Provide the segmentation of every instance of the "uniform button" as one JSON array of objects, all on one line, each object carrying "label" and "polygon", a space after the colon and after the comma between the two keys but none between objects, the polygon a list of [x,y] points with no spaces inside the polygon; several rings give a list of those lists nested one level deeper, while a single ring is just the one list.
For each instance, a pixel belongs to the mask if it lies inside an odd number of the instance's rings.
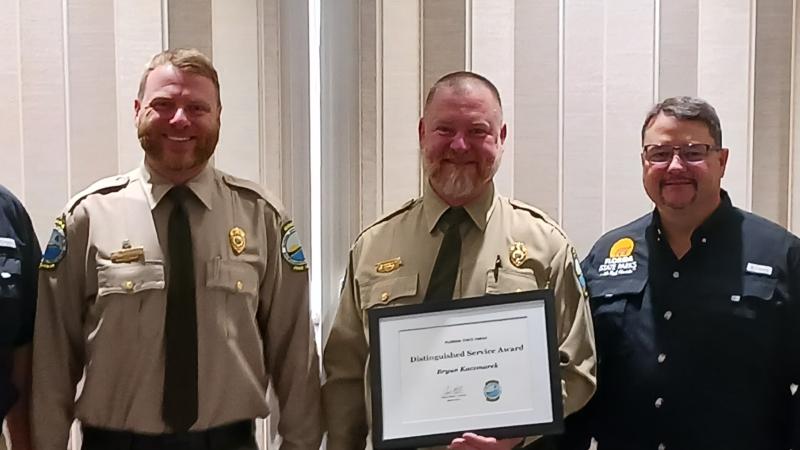
[{"label": "uniform button", "polygon": [[237,292],[240,292],[243,288],[243,283],[241,280],[237,280],[235,284],[235,288]]},{"label": "uniform button", "polygon": [[657,398],[654,403],[654,404],[656,408],[660,408],[663,404],[664,401],[663,398]]},{"label": "uniform button", "polygon": [[662,353],[658,355],[657,359],[659,363],[663,363],[665,361],[666,357],[667,356],[663,353]]},{"label": "uniform button", "polygon": [[658,446],[658,450],[666,450],[666,445],[662,443],[661,442]]},{"label": "uniform button", "polygon": [[680,275],[678,271],[674,271],[676,272],[672,272],[674,273],[672,274],[673,278],[678,279]]},{"label": "uniform button", "polygon": [[129,290],[133,290],[134,286],[134,285],[133,281],[127,280],[129,281],[125,281],[123,284],[124,289]]},{"label": "uniform button", "polygon": [[668,311],[665,312],[663,316],[665,320],[670,320],[673,314],[672,312],[668,310]]},{"label": "uniform button", "polygon": [[381,295],[381,300],[384,301],[388,300],[389,296],[389,293],[387,292],[383,292]]}]

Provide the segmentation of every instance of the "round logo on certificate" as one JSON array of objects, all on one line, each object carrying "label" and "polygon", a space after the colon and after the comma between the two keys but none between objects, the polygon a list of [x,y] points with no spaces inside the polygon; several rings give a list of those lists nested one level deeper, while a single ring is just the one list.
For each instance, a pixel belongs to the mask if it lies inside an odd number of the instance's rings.
[{"label": "round logo on certificate", "polygon": [[502,389],[498,380],[490,380],[486,382],[483,390],[486,400],[492,402],[499,400],[502,392]]}]

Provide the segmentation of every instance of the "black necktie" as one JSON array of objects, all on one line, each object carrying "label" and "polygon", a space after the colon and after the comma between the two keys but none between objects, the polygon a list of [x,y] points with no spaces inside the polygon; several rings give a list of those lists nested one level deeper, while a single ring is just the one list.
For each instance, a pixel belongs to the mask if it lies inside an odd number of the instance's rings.
[{"label": "black necktie", "polygon": [[453,293],[457,276],[461,251],[461,245],[460,224],[468,218],[467,212],[462,207],[451,207],[442,215],[436,227],[445,233],[434,265],[424,302],[452,300]]},{"label": "black necktie", "polygon": [[169,218],[168,233],[169,272],[165,324],[165,363],[163,403],[163,421],[175,431],[187,431],[197,419],[198,402],[197,397],[197,328],[194,265],[190,224],[184,204],[192,193],[184,186],[175,186],[167,193],[174,205]]}]

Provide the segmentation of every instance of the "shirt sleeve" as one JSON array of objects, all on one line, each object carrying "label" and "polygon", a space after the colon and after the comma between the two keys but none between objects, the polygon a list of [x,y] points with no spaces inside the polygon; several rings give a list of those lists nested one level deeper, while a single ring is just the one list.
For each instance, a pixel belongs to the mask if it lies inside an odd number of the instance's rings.
[{"label": "shirt sleeve", "polygon": [[353,274],[353,254],[351,250],[350,260],[337,312],[323,354],[323,364],[327,378],[323,388],[323,407],[328,435],[327,450],[350,450],[366,448],[366,438],[368,434],[368,424],[365,397],[365,373],[368,354],[368,344],[365,338],[359,299]]},{"label": "shirt sleeve", "polygon": [[266,222],[268,261],[265,278],[260,289],[260,303],[259,320],[267,365],[280,406],[278,430],[283,439],[280,449],[287,450],[319,448],[322,434],[321,427],[319,361],[309,307],[309,282],[307,268],[292,265],[282,257],[282,246],[283,236],[291,225],[276,215],[268,215]]},{"label": "shirt sleeve", "polygon": [[33,335],[34,321],[37,297],[38,266],[41,258],[41,250],[30,217],[21,203],[15,201],[14,224],[16,228],[16,233],[22,243],[20,254],[21,258],[21,325],[20,330],[14,342],[14,346],[21,346],[31,342]]},{"label": "shirt sleeve", "polygon": [[[789,312],[786,316],[788,320],[784,328],[789,335],[784,341],[789,347],[787,360],[789,364],[790,380],[795,386],[800,385],[800,325],[800,278],[800,239],[794,238],[788,252],[788,267],[789,295],[788,308]],[[792,448],[800,448],[800,387],[796,391],[793,396],[793,417],[792,428],[794,432]]]},{"label": "shirt sleeve", "polygon": [[596,386],[596,349],[590,308],[586,286],[576,251],[568,242],[555,257],[550,282],[556,301],[557,330],[559,342],[559,355],[562,380],[562,393],[564,404],[564,415],[568,416],[583,407],[594,394]]},{"label": "shirt sleeve", "polygon": [[64,233],[66,244],[60,259],[52,267],[40,269],[39,275],[37,315],[35,326],[33,361],[33,380],[32,427],[34,446],[37,450],[63,450],[67,445],[70,428],[74,418],[76,386],[83,372],[84,360],[83,318],[85,310],[85,278],[87,259],[88,224],[89,218],[79,205],[73,214],[66,216]]}]

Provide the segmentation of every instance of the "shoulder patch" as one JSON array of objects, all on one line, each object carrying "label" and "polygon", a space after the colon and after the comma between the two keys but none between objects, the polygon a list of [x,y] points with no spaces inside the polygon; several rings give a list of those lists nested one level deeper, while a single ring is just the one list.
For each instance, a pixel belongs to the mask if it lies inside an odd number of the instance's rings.
[{"label": "shoulder patch", "polygon": [[535,217],[540,219],[547,223],[553,227],[565,238],[567,238],[566,234],[557,222],[544,212],[539,209],[521,201],[509,198],[508,200],[511,205],[516,209],[524,210],[528,212]]},{"label": "shoulder patch", "polygon": [[67,248],[66,232],[65,228],[66,222],[65,215],[63,214],[55,220],[55,224],[49,240],[43,253],[39,268],[45,270],[51,270],[55,268],[58,262],[62,260]]},{"label": "shoulder patch", "polygon": [[577,252],[574,247],[571,247],[571,252],[573,260],[573,268],[580,287],[584,297],[588,298],[589,296],[586,279],[582,271],[580,259],[579,260]]},{"label": "shoulder patch", "polygon": [[281,251],[283,258],[291,267],[293,271],[304,271],[308,270],[308,265],[305,258],[301,243],[293,223],[290,221],[282,226]]},{"label": "shoulder patch", "polygon": [[409,210],[421,201],[421,197],[411,199],[406,202],[397,209],[382,216],[361,231],[356,238],[357,240],[367,231],[375,226],[390,220],[394,217],[399,215]]},{"label": "shoulder patch", "polygon": [[105,178],[97,181],[71,198],[65,208],[65,213],[71,213],[76,206],[84,199],[90,195],[96,193],[106,193],[118,190],[126,186],[130,181],[130,177],[127,175],[118,175],[111,177]]}]

